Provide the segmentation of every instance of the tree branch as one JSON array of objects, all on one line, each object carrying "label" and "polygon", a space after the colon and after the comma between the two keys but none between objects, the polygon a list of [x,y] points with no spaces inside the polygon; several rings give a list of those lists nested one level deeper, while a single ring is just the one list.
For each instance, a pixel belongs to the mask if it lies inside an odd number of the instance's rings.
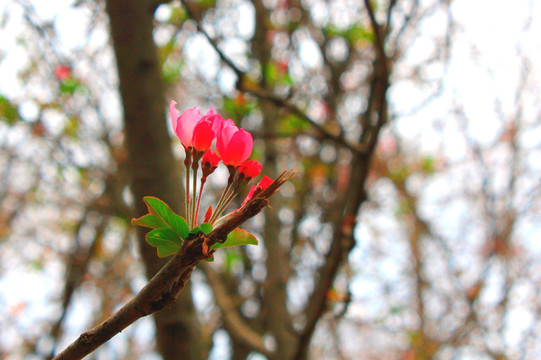
[{"label": "tree branch", "polygon": [[364,0],[365,5],[369,16],[372,28],[375,36],[373,42],[377,53],[383,63],[382,69],[384,72],[383,77],[388,78],[389,74],[388,64],[387,61],[388,59],[385,52],[384,37],[385,36],[382,32],[382,28],[377,21],[375,17],[374,11],[370,0]]},{"label": "tree branch", "polygon": [[54,360],[72,360],[81,359],[92,352],[101,345],[140,318],[151,314],[175,302],[180,293],[189,279],[194,268],[200,261],[209,258],[213,253],[206,250],[215,243],[227,237],[227,234],[252,217],[259,213],[269,202],[268,198],[278,190],[280,186],[293,176],[294,171],[285,171],[270,185],[236,212],[225,222],[216,228],[207,236],[201,233],[197,238],[185,242],[179,251],[147,284],[135,297],[106,320],[89,331],[84,333],[61,353],[54,358]]}]

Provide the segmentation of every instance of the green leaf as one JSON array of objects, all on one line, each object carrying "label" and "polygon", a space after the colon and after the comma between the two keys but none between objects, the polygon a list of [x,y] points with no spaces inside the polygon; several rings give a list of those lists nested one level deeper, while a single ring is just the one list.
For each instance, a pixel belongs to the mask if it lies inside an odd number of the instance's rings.
[{"label": "green leaf", "polygon": [[187,15],[184,9],[180,7],[173,5],[171,10],[171,14],[168,23],[175,25],[180,25],[187,19]]},{"label": "green leaf", "polygon": [[295,115],[290,114],[279,120],[279,126],[280,130],[287,134],[292,133],[298,133],[306,130],[310,128],[310,125],[306,121],[299,117]]},{"label": "green leaf", "polygon": [[247,231],[242,229],[236,229],[229,233],[225,242],[221,243],[216,243],[210,248],[213,249],[224,248],[229,247],[245,245],[258,245],[258,242],[255,236]]},{"label": "green leaf", "polygon": [[197,2],[200,7],[201,8],[203,9],[213,7],[215,6],[216,2],[215,0],[198,0]]},{"label": "green leaf", "polygon": [[157,253],[159,258],[167,257],[176,254],[179,250],[181,248],[173,245],[167,244],[165,245],[163,245],[157,248]]},{"label": "green leaf", "polygon": [[154,229],[166,228],[167,226],[161,219],[154,215],[150,214],[147,214],[139,218],[135,218],[131,220],[132,227],[133,226],[139,226],[146,227]]},{"label": "green leaf", "polygon": [[184,62],[180,60],[169,60],[165,62],[162,68],[162,78],[166,84],[173,84],[179,80],[182,69],[184,65]]},{"label": "green leaf", "polygon": [[199,232],[203,232],[206,236],[207,235],[212,231],[212,225],[209,223],[204,223],[197,227],[196,227],[189,232],[190,235],[195,235],[199,233]]},{"label": "green leaf", "polygon": [[199,227],[202,232],[206,235],[208,235],[212,230],[212,224],[208,223],[204,223],[199,226]]},{"label": "green leaf", "polygon": [[394,168],[390,170],[390,172],[389,176],[391,179],[401,183],[405,182],[407,178],[411,175],[411,171],[407,166],[403,165],[402,165],[397,168]]},{"label": "green leaf", "polygon": [[146,240],[150,245],[157,247],[158,257],[164,257],[169,256],[175,254],[181,248],[182,241],[179,237],[176,232],[168,228],[161,229],[156,229],[149,232],[146,236]]},{"label": "green leaf", "polygon": [[264,71],[265,80],[273,85],[276,81],[278,76],[278,70],[276,64],[275,64],[271,62],[266,65],[265,72]]},{"label": "green leaf", "polygon": [[291,85],[294,83],[288,73],[287,66],[282,65],[276,62],[268,62],[265,68],[264,75],[265,79],[268,83],[272,85],[276,84],[281,85]]},{"label": "green leaf", "polygon": [[373,32],[368,28],[362,25],[356,24],[351,27],[345,32],[345,36],[350,43],[355,44],[361,42],[372,42],[374,37]]},{"label": "green leaf", "polygon": [[223,100],[223,107],[227,115],[237,119],[242,118],[247,116],[251,113],[256,109],[256,104],[243,96],[240,95],[235,98],[231,98],[225,97]]},{"label": "green leaf", "polygon": [[60,91],[65,94],[71,95],[75,94],[74,93],[81,84],[77,80],[72,78],[68,78],[61,82],[59,86]]},{"label": "green leaf", "polygon": [[65,127],[64,128],[64,134],[72,138],[77,138],[78,134],[78,128],[80,123],[79,119],[73,116],[68,116],[68,121]]},{"label": "green leaf", "polygon": [[436,167],[436,162],[433,156],[426,156],[423,160],[422,158],[421,166],[421,170],[427,174],[427,175],[431,175],[434,174]]},{"label": "green leaf", "polygon": [[4,120],[10,125],[16,122],[20,117],[17,109],[15,105],[10,102],[7,98],[1,95],[0,96],[0,120]]},{"label": "green leaf", "polygon": [[342,37],[346,40],[352,44],[356,44],[366,42],[372,42],[374,35],[372,31],[368,28],[360,24],[354,24],[347,28],[340,28],[334,25],[331,25],[323,29],[324,32],[327,36],[332,38],[337,37]]},{"label": "green leaf", "polygon": [[146,236],[147,241],[153,246],[158,246],[164,243],[172,243],[176,244],[180,247],[182,241],[174,231],[168,228],[161,229],[156,229],[149,232]]},{"label": "green leaf", "polygon": [[184,218],[172,211],[170,207],[165,203],[161,200],[155,197],[148,196],[143,199],[147,205],[150,213],[154,215],[160,219],[179,235],[181,239],[186,239],[189,233],[189,229],[187,224]]}]

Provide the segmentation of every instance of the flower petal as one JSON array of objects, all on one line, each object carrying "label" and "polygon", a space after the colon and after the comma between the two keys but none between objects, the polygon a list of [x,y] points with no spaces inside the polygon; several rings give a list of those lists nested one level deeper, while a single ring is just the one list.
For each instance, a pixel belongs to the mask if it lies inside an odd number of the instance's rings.
[{"label": "flower petal", "polygon": [[176,108],[176,104],[177,104],[173,99],[170,103],[169,111],[173,130],[176,132],[177,123],[179,115],[179,111]]},{"label": "flower petal", "polygon": [[200,107],[193,107],[195,108],[185,110],[182,114],[178,119],[177,124],[175,131],[177,135],[181,142],[186,148],[193,145],[192,142],[194,128],[200,119]]},{"label": "flower petal", "polygon": [[226,154],[221,156],[223,160],[226,165],[238,166],[250,157],[253,147],[253,139],[250,133],[244,130],[245,129],[241,129],[233,134],[227,146]]},{"label": "flower petal", "polygon": [[210,147],[215,137],[214,131],[212,129],[211,124],[207,121],[200,121],[194,128],[192,140],[192,144],[196,151],[199,151],[203,152],[207,151]]},{"label": "flower petal", "polygon": [[220,132],[218,134],[218,138],[216,144],[216,149],[222,157],[222,152],[225,153],[228,151],[228,145],[232,137],[239,129],[233,124],[231,120],[226,120],[221,124],[223,125]]}]

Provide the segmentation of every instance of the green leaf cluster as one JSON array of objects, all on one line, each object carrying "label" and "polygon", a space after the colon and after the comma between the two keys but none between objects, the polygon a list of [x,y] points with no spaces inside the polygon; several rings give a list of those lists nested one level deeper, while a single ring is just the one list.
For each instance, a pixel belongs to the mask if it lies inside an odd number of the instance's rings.
[{"label": "green leaf cluster", "polygon": [[[143,199],[148,209],[149,213],[141,217],[132,219],[131,224],[134,226],[140,226],[153,229],[145,235],[146,241],[152,246],[157,247],[157,253],[159,257],[166,257],[174,254],[178,252],[185,241],[202,232],[209,235],[213,228],[211,224],[207,223],[203,223],[190,231],[186,220],[181,216],[177,214],[163,201],[155,197],[148,196]],[[214,244],[211,248],[212,250],[222,248],[245,245],[257,245],[258,242],[254,235],[242,229],[236,229],[227,235],[225,241]]]},{"label": "green leaf cluster", "polygon": [[131,224],[134,226],[141,226],[153,229],[145,237],[146,241],[152,246],[157,247],[157,253],[159,257],[166,257],[175,254],[179,250],[183,243],[188,237],[190,233],[186,220],[181,216],[177,214],[163,201],[155,197],[148,196],[143,199],[148,209],[149,213],[137,219],[132,219]]}]

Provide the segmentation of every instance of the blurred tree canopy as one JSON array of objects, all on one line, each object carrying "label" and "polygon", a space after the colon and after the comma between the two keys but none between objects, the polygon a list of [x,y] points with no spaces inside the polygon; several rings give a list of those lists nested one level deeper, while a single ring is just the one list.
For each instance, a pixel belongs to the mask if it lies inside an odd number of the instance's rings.
[{"label": "blurred tree canopy", "polygon": [[[91,359],[150,359],[533,359],[541,357],[541,306],[540,187],[541,150],[539,84],[539,31],[534,20],[541,10],[533,1],[519,1],[510,16],[502,3],[474,5],[464,0],[334,0],[186,0],[169,2],[156,0],[57,1],[9,0],[0,7],[0,245],[0,359],[46,359],[54,356],[84,331],[102,321],[132,297],[165,264],[128,221],[147,212],[141,197],[154,194],[181,210],[183,193],[181,144],[172,135],[165,109],[172,98],[183,109],[200,105],[205,113],[211,106],[255,135],[254,159],[264,163],[263,173],[274,178],[284,169],[294,169],[298,174],[247,227],[259,238],[260,246],[221,250],[214,262],[198,267],[178,302],[148,319],[142,319],[98,349]],[[215,196],[228,177],[224,167],[209,179],[209,197]],[[507,27],[486,15],[488,5],[498,14],[509,15]]]}]

